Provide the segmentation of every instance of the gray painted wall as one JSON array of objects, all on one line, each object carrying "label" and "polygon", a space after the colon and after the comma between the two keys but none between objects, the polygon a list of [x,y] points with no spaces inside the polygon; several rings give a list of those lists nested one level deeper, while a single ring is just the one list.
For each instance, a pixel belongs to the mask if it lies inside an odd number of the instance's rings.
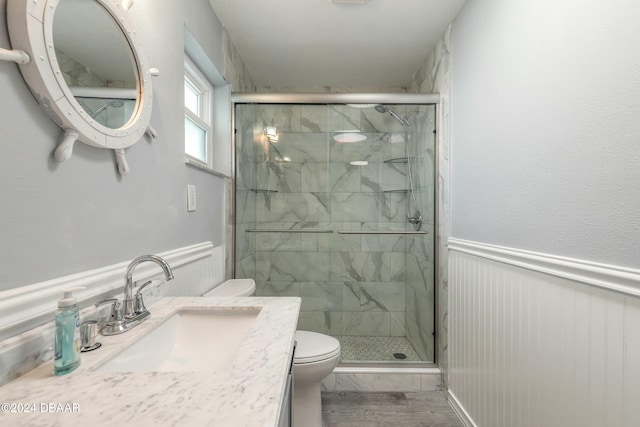
[{"label": "gray painted wall", "polygon": [[630,267],[639,267],[640,229],[640,67],[637,54],[640,50],[640,8],[636,2],[559,2],[552,0],[478,0],[468,3],[454,22],[452,30],[452,237]]},{"label": "gray painted wall", "polygon": [[[50,156],[62,132],[41,109],[23,81],[17,65],[0,62],[0,139],[3,145],[0,160],[0,225],[0,291],[131,259],[138,255],[163,251],[203,241],[213,241],[214,245],[222,245],[224,237],[224,183],[222,179],[184,164],[183,137],[183,32],[185,20],[205,51],[217,57],[210,58],[215,65],[224,64],[222,28],[206,0],[156,0],[152,2],[136,2],[129,14],[152,66],[160,68],[161,76],[153,80],[154,102],[151,124],[161,136],[155,141],[143,140],[126,150],[131,173],[123,178],[118,175],[112,151],[93,148],[77,143],[71,160],[57,165]],[[0,0],[0,47],[10,47],[6,26],[6,0]],[[197,185],[198,211],[190,213],[186,211],[186,184]]]},{"label": "gray painted wall", "polygon": [[196,38],[199,44],[214,65],[218,72],[224,73],[225,61],[223,36],[224,30],[222,25],[212,8],[208,0],[187,0],[189,1],[176,2],[184,4],[185,12],[185,24]]}]

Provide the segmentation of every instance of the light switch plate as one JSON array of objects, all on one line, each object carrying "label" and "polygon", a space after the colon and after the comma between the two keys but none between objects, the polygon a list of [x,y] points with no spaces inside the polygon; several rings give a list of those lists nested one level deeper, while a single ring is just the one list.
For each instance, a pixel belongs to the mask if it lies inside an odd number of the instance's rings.
[{"label": "light switch plate", "polygon": [[187,185],[187,211],[190,212],[196,211],[197,205],[196,190],[196,186],[194,185]]}]

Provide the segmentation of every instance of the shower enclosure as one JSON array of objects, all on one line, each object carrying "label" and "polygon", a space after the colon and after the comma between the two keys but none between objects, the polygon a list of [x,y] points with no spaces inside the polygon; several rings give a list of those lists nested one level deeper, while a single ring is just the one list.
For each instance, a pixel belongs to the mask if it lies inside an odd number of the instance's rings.
[{"label": "shower enclosure", "polygon": [[321,96],[299,94],[290,96],[235,96],[235,277],[255,279],[258,296],[295,296],[303,298],[298,328],[332,335],[340,340],[342,348],[341,363],[434,362],[435,334],[435,235],[435,105],[428,96],[346,95],[343,102],[322,102]]}]

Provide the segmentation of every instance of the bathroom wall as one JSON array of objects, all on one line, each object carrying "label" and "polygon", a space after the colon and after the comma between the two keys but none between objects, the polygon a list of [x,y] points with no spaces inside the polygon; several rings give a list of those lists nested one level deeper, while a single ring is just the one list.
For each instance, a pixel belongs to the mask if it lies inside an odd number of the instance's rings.
[{"label": "bathroom wall", "polygon": [[[83,273],[108,266],[124,269],[128,261],[141,254],[160,253],[174,254],[174,250],[206,242],[214,248],[213,266],[194,261],[190,252],[178,267],[175,280],[150,291],[150,295],[190,295],[207,289],[207,278],[214,281],[209,288],[232,274],[232,256],[231,179],[218,177],[184,164],[182,85],[185,24],[232,88],[254,88],[253,82],[235,48],[206,0],[136,2],[129,14],[137,35],[152,66],[159,68],[162,74],[153,80],[154,102],[151,124],[160,136],[152,141],[144,139],[126,151],[131,173],[123,178],[117,172],[112,151],[92,148],[77,143],[72,158],[63,164],[56,163],[51,156],[62,133],[41,109],[25,84],[16,64],[0,62],[0,133],[3,143],[3,155],[0,159],[0,193],[4,196],[0,208],[0,232],[2,268],[0,272],[0,301],[13,301],[24,293],[26,297],[40,302],[42,297],[28,292],[82,277]],[[0,343],[1,384],[51,359],[52,323],[47,323]],[[0,0],[0,47],[10,47],[6,26],[6,0]],[[196,212],[186,212],[186,184],[196,184],[198,199]],[[99,289],[105,293],[112,289],[120,293],[121,279],[115,279]],[[0,310],[3,325],[16,314],[13,306],[7,312]],[[51,298],[50,305],[53,314],[56,298]],[[197,276],[202,278],[196,290]],[[80,301],[90,302],[80,294]],[[219,265],[225,257],[225,268]]]},{"label": "bathroom wall", "polygon": [[[230,204],[225,205],[225,188],[231,182],[184,164],[182,104],[183,28],[186,21],[206,52],[219,56],[210,59],[222,69],[234,87],[248,88],[253,85],[237,53],[229,52],[232,42],[224,37],[222,28],[206,0],[179,2],[163,0],[151,2],[136,2],[129,14],[151,65],[160,69],[161,76],[153,79],[154,101],[151,124],[160,136],[154,141],[144,139],[125,151],[132,172],[126,177],[118,176],[112,151],[95,149],[76,143],[72,159],[59,165],[50,156],[63,133],[40,108],[24,82],[15,63],[1,63],[0,86],[3,95],[0,101],[0,133],[3,143],[3,154],[0,158],[0,192],[4,197],[0,207],[0,219],[4,225],[0,230],[2,269],[0,273],[0,290],[12,289],[45,280],[130,259],[144,253],[159,252],[209,239],[214,245],[231,244],[225,232],[225,210],[230,210]],[[187,184],[195,184],[198,190],[198,210],[188,214],[185,201]],[[0,0],[0,46],[10,47],[6,26],[6,0]]]},{"label": "bathroom wall", "polygon": [[458,407],[478,426],[537,426],[541,425],[634,426],[640,422],[638,407],[640,384],[638,328],[640,265],[637,254],[640,235],[638,186],[640,179],[639,68],[636,53],[640,50],[640,8],[635,2],[578,2],[480,0],[468,3],[452,25],[452,117],[451,176],[452,224],[450,244],[450,343],[449,390]]},{"label": "bathroom wall", "polygon": [[451,34],[453,48],[452,119],[452,157],[455,163],[452,169],[452,235],[459,238],[629,267],[639,266],[637,251],[640,238],[640,199],[638,195],[640,148],[640,120],[638,63],[633,54],[640,47],[639,7],[630,1],[600,2],[591,0],[583,2],[481,0],[468,4],[455,21]]},{"label": "bathroom wall", "polygon": [[447,243],[450,231],[450,208],[449,195],[450,181],[449,176],[450,164],[449,160],[450,148],[450,104],[451,82],[450,46],[450,26],[443,34],[426,59],[413,76],[408,92],[425,93],[439,93],[440,101],[436,111],[437,117],[437,146],[436,153],[438,161],[437,166],[436,200],[437,218],[436,238],[437,256],[436,280],[437,284],[436,321],[437,346],[436,351],[437,363],[443,374],[443,390],[447,389],[448,369],[448,259]]}]

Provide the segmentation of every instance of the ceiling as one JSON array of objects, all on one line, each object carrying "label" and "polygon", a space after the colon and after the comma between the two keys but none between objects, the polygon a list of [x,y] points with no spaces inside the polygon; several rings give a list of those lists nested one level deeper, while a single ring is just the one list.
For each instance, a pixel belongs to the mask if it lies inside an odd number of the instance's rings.
[{"label": "ceiling", "polygon": [[370,0],[366,5],[333,3],[328,0],[208,0],[230,35],[257,86],[294,87],[340,86],[353,87],[383,87],[406,86],[442,33],[468,0]]}]

